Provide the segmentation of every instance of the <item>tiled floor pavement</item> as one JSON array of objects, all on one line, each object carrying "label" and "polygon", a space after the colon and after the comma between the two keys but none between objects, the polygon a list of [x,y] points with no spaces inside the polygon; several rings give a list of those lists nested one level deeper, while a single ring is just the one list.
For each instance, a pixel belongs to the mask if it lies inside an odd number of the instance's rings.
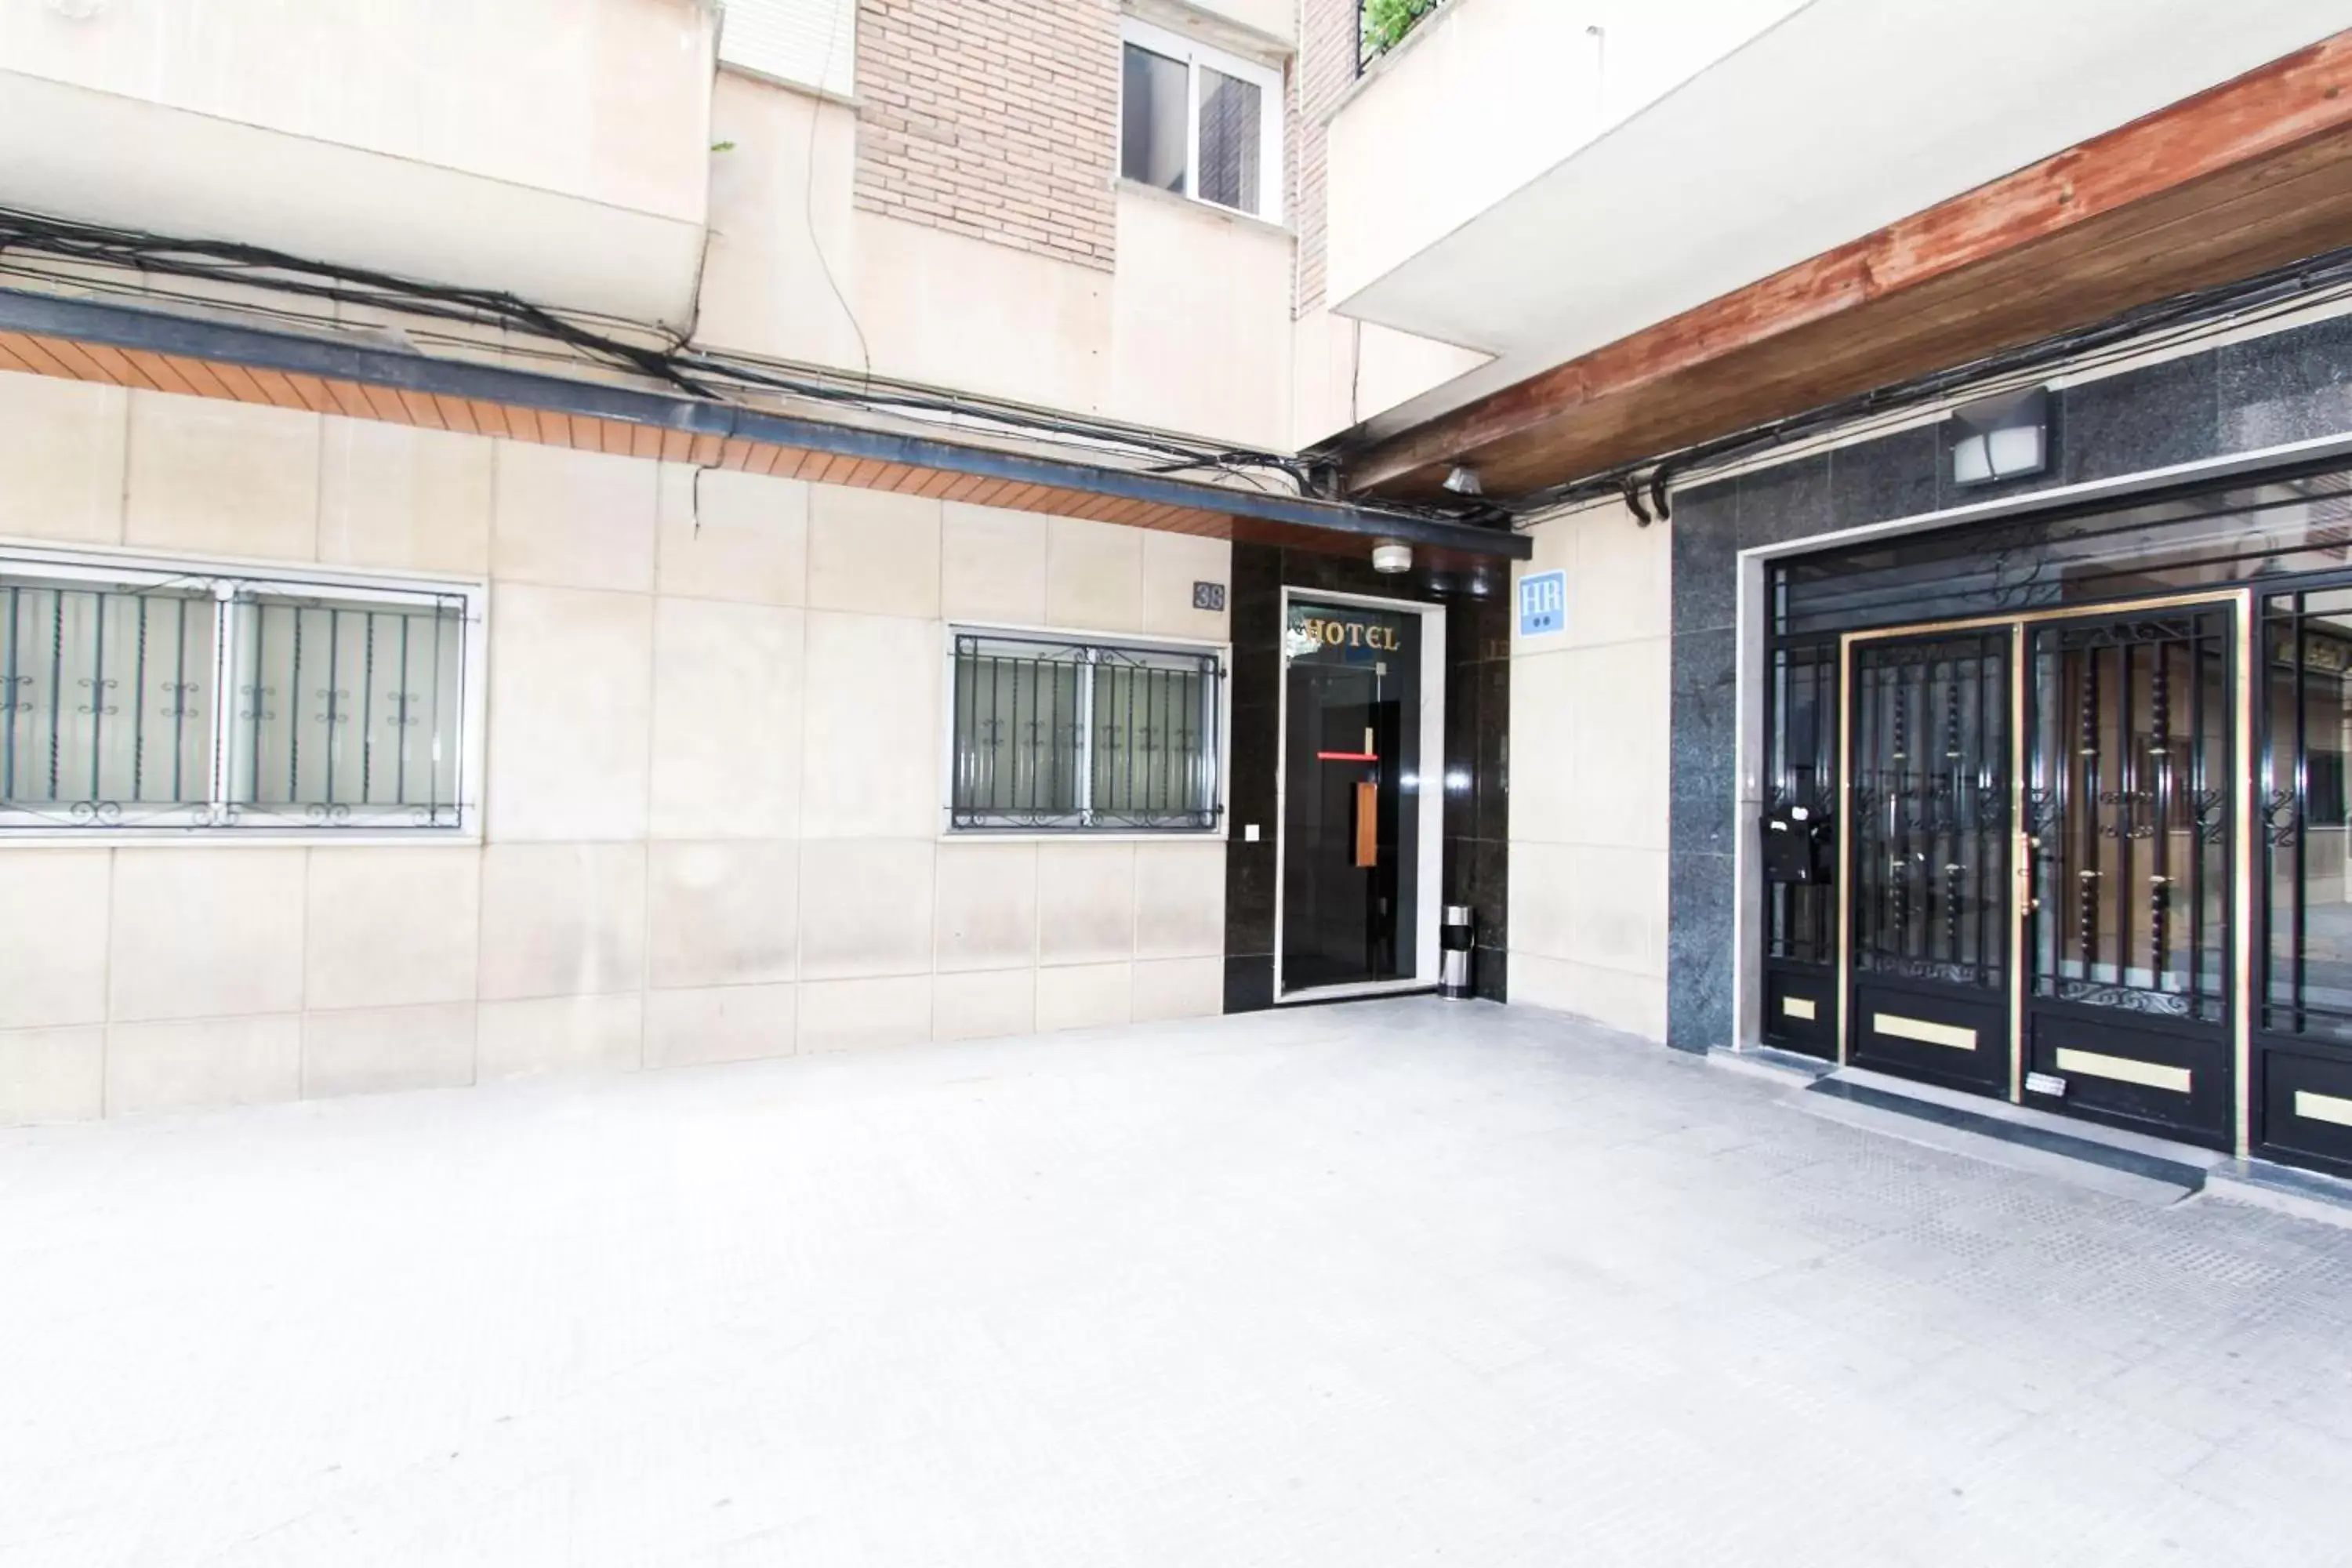
[{"label": "tiled floor pavement", "polygon": [[1798,1113],[1780,1088],[1526,1011],[1414,1001],[1080,1036],[0,1134],[0,1564],[2319,1564],[2352,1563],[2352,1234],[2204,1198],[2160,1209],[1899,1142]]}]

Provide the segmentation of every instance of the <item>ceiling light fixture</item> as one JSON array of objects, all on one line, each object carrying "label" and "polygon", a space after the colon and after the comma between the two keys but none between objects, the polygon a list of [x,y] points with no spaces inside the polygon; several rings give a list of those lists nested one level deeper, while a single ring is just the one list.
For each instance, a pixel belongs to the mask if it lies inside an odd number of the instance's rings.
[{"label": "ceiling light fixture", "polygon": [[1411,571],[1412,563],[1412,553],[1409,547],[1402,543],[1385,542],[1375,545],[1371,554],[1371,563],[1375,571],[1386,574],[1399,574]]},{"label": "ceiling light fixture", "polygon": [[1443,489],[1458,495],[1476,497],[1483,494],[1483,485],[1478,470],[1474,467],[1465,464],[1454,464],[1443,482]]}]

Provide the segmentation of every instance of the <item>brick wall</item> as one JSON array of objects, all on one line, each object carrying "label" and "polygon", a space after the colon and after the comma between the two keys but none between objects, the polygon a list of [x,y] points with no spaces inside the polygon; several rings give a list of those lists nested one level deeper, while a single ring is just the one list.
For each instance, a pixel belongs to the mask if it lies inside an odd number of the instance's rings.
[{"label": "brick wall", "polygon": [[1105,269],[1113,264],[1120,52],[1118,0],[859,0],[856,72],[861,100],[855,201],[858,208]]},{"label": "brick wall", "polygon": [[1298,280],[1295,310],[1302,317],[1320,309],[1324,303],[1326,222],[1324,119],[1356,80],[1356,0],[1303,0],[1300,55],[1292,66],[1293,106],[1286,140],[1294,164],[1295,197],[1292,211],[1298,239]]}]

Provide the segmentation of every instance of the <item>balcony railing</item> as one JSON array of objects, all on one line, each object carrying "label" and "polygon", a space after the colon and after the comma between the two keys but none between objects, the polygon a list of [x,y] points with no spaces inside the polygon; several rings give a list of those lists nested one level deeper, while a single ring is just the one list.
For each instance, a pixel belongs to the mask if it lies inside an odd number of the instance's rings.
[{"label": "balcony railing", "polygon": [[1446,0],[1357,0],[1357,27],[1359,41],[1356,72],[1360,76],[1365,68],[1401,42]]}]

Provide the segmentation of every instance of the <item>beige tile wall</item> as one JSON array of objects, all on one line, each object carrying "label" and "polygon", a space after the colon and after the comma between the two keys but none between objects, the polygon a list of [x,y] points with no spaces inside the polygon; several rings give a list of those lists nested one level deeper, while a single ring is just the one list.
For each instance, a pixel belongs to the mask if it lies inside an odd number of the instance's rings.
[{"label": "beige tile wall", "polygon": [[1511,773],[1508,986],[1511,1001],[1565,1010],[1662,1042],[1666,1022],[1669,754],[1671,675],[1670,545],[1666,526],[1640,527],[1622,506],[1612,505],[1541,524],[1534,530],[1535,555],[1518,573],[1563,569],[1568,580],[1567,628],[1559,635],[1514,640],[1511,677]]},{"label": "beige tile wall", "polygon": [[1214,1014],[1222,1005],[1223,842],[942,841],[940,830],[943,618],[1224,640],[1226,616],[1191,608],[1193,580],[1230,581],[1223,542],[369,424],[0,374],[0,450],[13,474],[0,502],[0,537],[490,577],[485,841],[479,846],[193,843],[0,847],[0,1124],[454,1085],[562,1071],[610,1071]]}]

